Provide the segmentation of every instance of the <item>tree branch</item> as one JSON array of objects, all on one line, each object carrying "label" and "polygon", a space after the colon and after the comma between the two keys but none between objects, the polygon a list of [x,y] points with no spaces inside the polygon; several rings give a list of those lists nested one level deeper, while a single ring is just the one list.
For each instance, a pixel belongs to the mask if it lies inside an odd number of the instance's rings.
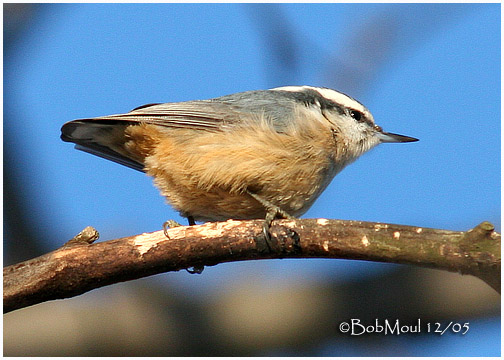
[{"label": "tree branch", "polygon": [[408,264],[469,274],[479,277],[500,293],[500,235],[489,222],[484,222],[468,232],[460,232],[390,224],[321,219],[276,220],[271,228],[271,250],[262,237],[262,220],[240,221],[230,221],[169,229],[166,237],[163,231],[148,233],[96,243],[91,243],[99,237],[96,230],[89,227],[57,250],[33,259],[4,268],[4,313],[49,300],[72,297],[103,286],[169,271],[215,265],[223,262],[279,258],[320,258],[353,259]]}]

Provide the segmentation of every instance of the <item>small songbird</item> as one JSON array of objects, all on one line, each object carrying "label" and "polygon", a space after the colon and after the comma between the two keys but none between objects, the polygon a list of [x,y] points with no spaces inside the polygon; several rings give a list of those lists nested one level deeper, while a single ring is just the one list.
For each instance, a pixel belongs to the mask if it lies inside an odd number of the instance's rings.
[{"label": "small songbird", "polygon": [[220,221],[230,219],[265,219],[266,232],[274,218],[297,217],[305,213],[338,172],[365,152],[381,143],[413,142],[419,140],[411,137],[385,132],[375,123],[369,110],[353,98],[332,89],[307,86],[287,86],[268,90],[248,91],[206,100],[144,105],[127,113],[70,121],[62,126],[62,140],[75,143],[76,148],[146,173],[154,178],[154,182],[170,204],[194,225],[194,221]]}]

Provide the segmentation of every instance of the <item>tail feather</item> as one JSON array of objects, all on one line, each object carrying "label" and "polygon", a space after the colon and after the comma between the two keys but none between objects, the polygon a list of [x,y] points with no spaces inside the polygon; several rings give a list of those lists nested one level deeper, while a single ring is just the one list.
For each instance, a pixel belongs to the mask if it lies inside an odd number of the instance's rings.
[{"label": "tail feather", "polygon": [[99,121],[90,119],[91,120],[79,120],[66,123],[61,129],[61,139],[66,142],[76,143],[75,148],[131,168],[140,171],[144,171],[144,165],[129,156],[124,152],[120,150],[124,142],[124,128],[129,125],[123,121],[118,124],[118,121],[108,120]]}]

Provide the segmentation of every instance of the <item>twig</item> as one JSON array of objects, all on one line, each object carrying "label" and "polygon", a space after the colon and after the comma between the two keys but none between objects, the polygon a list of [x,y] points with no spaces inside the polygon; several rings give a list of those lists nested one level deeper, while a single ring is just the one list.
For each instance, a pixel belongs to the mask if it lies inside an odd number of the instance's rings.
[{"label": "twig", "polygon": [[262,220],[218,222],[186,227],[178,227],[167,230],[168,238],[160,231],[96,243],[91,243],[99,237],[95,229],[89,227],[59,249],[39,257],[4,268],[4,313],[49,300],[72,297],[103,286],[164,272],[190,268],[199,269],[224,262],[260,259],[283,258],[320,258],[355,259],[416,265],[474,275],[480,278],[500,293],[500,235],[489,222],[484,222],[468,232],[460,232],[390,224],[321,219],[276,220],[271,228],[271,252],[262,237]]}]

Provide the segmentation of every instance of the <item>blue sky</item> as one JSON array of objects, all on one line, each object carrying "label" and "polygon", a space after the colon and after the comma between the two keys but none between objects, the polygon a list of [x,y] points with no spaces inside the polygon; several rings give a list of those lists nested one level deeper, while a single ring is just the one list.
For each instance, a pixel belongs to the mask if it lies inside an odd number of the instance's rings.
[{"label": "blue sky", "polygon": [[[5,68],[4,92],[10,94],[4,108],[17,113],[16,123],[4,119],[5,146],[16,149],[18,180],[29,185],[26,195],[36,222],[52,232],[54,241],[48,248],[56,247],[89,224],[100,230],[102,240],[157,230],[167,218],[185,222],[166,204],[148,177],[143,174],[76,150],[59,139],[61,125],[68,120],[125,112],[146,103],[204,99],[241,91],[289,85],[328,86],[347,92],[367,106],[384,130],[420,138],[418,143],[380,145],[340,173],[305,216],[387,222],[464,231],[484,220],[492,221],[500,232],[500,5],[372,4],[283,4],[279,6],[290,27],[279,28],[296,39],[294,71],[286,70],[266,45],[258,5],[222,4],[126,4],[47,5],[14,51],[13,61]],[[306,276],[327,276],[326,272],[351,277],[366,276],[383,268],[375,264],[354,264],[311,260],[298,262]],[[181,286],[209,289],[215,278],[230,276],[218,267],[206,270],[206,286],[193,277],[180,274]],[[275,274],[272,281],[282,281],[297,264],[281,260],[267,265]],[[359,40],[354,36],[367,27],[376,27],[376,40],[366,42],[372,33]],[[495,355],[495,348],[486,343],[482,354]],[[362,82],[351,76],[355,73],[368,74]],[[289,45],[287,38],[276,46]]]}]

